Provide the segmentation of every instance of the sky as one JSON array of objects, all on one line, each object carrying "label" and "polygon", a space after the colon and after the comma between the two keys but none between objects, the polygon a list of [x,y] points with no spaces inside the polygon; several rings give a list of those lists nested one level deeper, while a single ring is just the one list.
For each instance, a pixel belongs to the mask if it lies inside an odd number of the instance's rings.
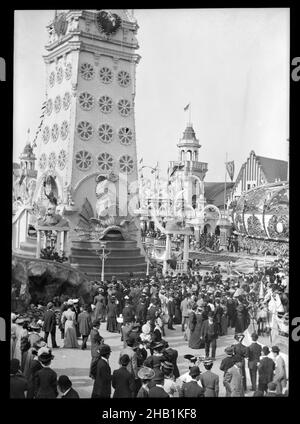
[{"label": "sky", "polygon": [[[189,119],[189,113],[183,111],[186,104],[191,103],[191,121],[200,143],[199,160],[208,163],[207,181],[224,181],[226,152],[229,160],[235,160],[235,177],[252,149],[257,155],[288,160],[289,116],[289,8],[248,9],[135,9],[134,13],[139,26],[137,36],[140,48],[136,52],[141,55],[141,62],[137,65],[135,110],[136,134],[138,161],[143,157],[144,165],[154,166],[158,160],[161,173],[164,177],[169,160],[178,160],[178,144]],[[42,57],[47,39],[46,26],[55,14],[53,10],[15,11],[14,66],[14,127],[13,160],[17,161],[27,139],[27,129],[31,128],[30,138],[33,138],[40,122],[41,106],[44,100],[46,83],[44,63]]]}]

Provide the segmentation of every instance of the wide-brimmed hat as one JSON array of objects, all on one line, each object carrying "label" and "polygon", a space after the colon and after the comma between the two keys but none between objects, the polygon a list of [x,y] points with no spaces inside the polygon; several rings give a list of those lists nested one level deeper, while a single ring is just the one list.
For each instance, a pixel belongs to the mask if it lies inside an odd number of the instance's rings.
[{"label": "wide-brimmed hat", "polygon": [[25,320],[23,317],[20,317],[16,319],[15,322],[17,324],[21,324],[19,325],[24,324]]},{"label": "wide-brimmed hat", "polygon": [[41,348],[46,346],[47,345],[45,341],[42,339],[39,340],[33,343],[33,348],[38,351]]},{"label": "wide-brimmed hat", "polygon": [[109,354],[107,353],[111,353],[111,349],[109,345],[104,344],[99,348],[99,352],[100,356],[103,356]]},{"label": "wide-brimmed hat", "polygon": [[41,326],[35,322],[29,324],[29,329],[33,330],[34,331],[39,331],[41,328]]},{"label": "wide-brimmed hat", "polygon": [[195,363],[197,361],[197,357],[193,355],[189,354],[185,354],[187,355],[184,355],[184,359],[186,359],[193,363]]},{"label": "wide-brimmed hat", "polygon": [[189,374],[191,377],[195,377],[200,375],[200,370],[198,366],[194,366],[190,368]]},{"label": "wide-brimmed hat", "polygon": [[150,380],[154,377],[155,373],[156,372],[152,369],[148,367],[143,366],[138,372],[138,377],[143,380]]},{"label": "wide-brimmed hat", "polygon": [[277,346],[272,346],[271,350],[272,350],[273,353],[279,353],[280,351],[279,347]]},{"label": "wide-brimmed hat", "polygon": [[205,367],[206,366],[209,366],[213,364],[213,360],[208,358],[206,359],[205,359],[203,363]]},{"label": "wide-brimmed hat", "polygon": [[46,363],[54,359],[54,357],[50,348],[46,346],[42,347],[38,350],[38,360],[42,363]]},{"label": "wide-brimmed hat", "polygon": [[50,309],[54,306],[52,302],[49,302],[47,305],[47,309]]},{"label": "wide-brimmed hat", "polygon": [[153,342],[152,346],[150,347],[155,350],[160,349],[162,349],[164,347],[164,343],[161,341],[156,341],[158,342]]}]

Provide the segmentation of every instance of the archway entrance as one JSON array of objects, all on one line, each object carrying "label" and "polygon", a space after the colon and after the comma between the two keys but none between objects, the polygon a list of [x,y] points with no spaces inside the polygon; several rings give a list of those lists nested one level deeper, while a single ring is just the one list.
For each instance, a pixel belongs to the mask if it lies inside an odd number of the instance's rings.
[{"label": "archway entrance", "polygon": [[211,225],[209,224],[205,224],[204,229],[204,234],[212,233],[211,232]]}]

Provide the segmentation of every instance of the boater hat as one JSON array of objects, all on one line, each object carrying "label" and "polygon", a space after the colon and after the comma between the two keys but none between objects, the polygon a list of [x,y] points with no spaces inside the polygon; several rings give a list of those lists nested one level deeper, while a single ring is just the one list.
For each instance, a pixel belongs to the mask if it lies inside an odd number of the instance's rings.
[{"label": "boater hat", "polygon": [[138,372],[138,377],[143,380],[150,380],[154,377],[155,373],[156,372],[152,369],[148,367],[143,366]]}]

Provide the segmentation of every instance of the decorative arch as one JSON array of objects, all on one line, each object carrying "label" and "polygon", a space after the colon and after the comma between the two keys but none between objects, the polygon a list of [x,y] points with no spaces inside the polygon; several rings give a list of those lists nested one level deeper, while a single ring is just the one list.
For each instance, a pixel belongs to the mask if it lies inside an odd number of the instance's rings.
[{"label": "decorative arch", "polygon": [[191,150],[187,150],[186,153],[186,160],[188,161],[192,161],[192,151]]}]

